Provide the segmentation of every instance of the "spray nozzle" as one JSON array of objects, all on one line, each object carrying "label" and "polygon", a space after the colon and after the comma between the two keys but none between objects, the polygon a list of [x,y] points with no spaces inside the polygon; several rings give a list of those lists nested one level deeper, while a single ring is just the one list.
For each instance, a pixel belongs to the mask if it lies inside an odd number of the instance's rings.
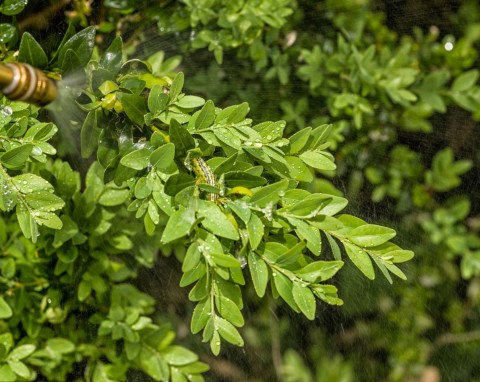
[{"label": "spray nozzle", "polygon": [[7,97],[12,100],[18,100],[42,106],[50,103],[55,100],[57,93],[57,85],[52,79],[48,78],[44,72],[25,63],[6,63],[0,65],[0,91]]}]

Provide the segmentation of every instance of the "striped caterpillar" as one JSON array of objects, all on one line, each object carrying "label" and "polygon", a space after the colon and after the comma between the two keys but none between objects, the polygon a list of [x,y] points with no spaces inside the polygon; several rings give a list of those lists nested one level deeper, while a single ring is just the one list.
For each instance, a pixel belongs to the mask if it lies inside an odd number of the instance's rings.
[{"label": "striped caterpillar", "polygon": [[[202,158],[193,158],[192,163],[193,171],[197,177],[197,181],[200,183],[204,183],[214,187],[218,187],[218,185],[214,174],[210,167],[206,163]],[[218,195],[213,193],[209,193],[209,200],[216,202],[218,198]]]}]

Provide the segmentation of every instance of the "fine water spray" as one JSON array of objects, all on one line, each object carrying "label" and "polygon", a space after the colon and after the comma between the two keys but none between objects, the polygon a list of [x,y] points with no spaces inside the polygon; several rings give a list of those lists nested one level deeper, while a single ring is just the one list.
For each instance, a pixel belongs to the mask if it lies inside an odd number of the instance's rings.
[{"label": "fine water spray", "polygon": [[8,99],[22,101],[42,106],[46,105],[54,101],[57,96],[57,87],[56,82],[48,77],[44,72],[25,63],[5,63],[0,65],[0,90]]}]

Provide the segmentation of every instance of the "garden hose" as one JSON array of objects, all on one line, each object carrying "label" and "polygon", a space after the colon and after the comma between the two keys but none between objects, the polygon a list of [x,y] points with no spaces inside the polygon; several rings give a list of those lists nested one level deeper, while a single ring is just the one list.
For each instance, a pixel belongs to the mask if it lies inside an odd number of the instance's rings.
[{"label": "garden hose", "polygon": [[0,65],[0,90],[8,99],[22,101],[42,106],[46,105],[54,101],[57,95],[57,85],[52,79],[48,78],[44,72],[25,63],[6,63]]}]

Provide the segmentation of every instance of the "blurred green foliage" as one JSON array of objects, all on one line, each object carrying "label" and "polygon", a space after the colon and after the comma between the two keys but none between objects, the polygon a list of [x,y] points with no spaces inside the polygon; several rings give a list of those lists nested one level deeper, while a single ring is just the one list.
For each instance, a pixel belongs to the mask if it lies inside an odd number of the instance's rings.
[{"label": "blurred green foliage", "polygon": [[[3,249],[0,306],[1,330],[0,375],[7,381],[44,379],[53,381],[190,380],[220,380],[350,381],[439,379],[452,381],[479,380],[480,251],[477,180],[480,93],[477,51],[480,37],[480,6],[474,1],[455,2],[456,12],[437,20],[424,13],[423,29],[404,16],[406,27],[400,31],[389,8],[367,0],[320,1],[297,0],[105,1],[100,5],[80,0],[57,10],[54,1],[40,5],[24,0],[3,1],[0,51],[3,61],[22,60],[63,76],[68,88],[49,114],[57,118],[56,125],[37,107],[3,100],[0,112],[2,142],[0,178],[4,192],[0,202],[0,243]],[[24,32],[40,10],[61,25],[62,35],[42,29]],[[400,269],[393,264],[409,260],[413,254],[389,242],[395,233],[402,247],[415,250],[416,258]],[[231,346],[223,352],[225,341],[245,348],[244,354]],[[427,6],[411,0],[408,5],[417,11]],[[370,282],[375,276],[374,265],[385,276]],[[391,284],[393,274],[408,281]],[[70,86],[70,78],[80,79],[81,86]]]}]

